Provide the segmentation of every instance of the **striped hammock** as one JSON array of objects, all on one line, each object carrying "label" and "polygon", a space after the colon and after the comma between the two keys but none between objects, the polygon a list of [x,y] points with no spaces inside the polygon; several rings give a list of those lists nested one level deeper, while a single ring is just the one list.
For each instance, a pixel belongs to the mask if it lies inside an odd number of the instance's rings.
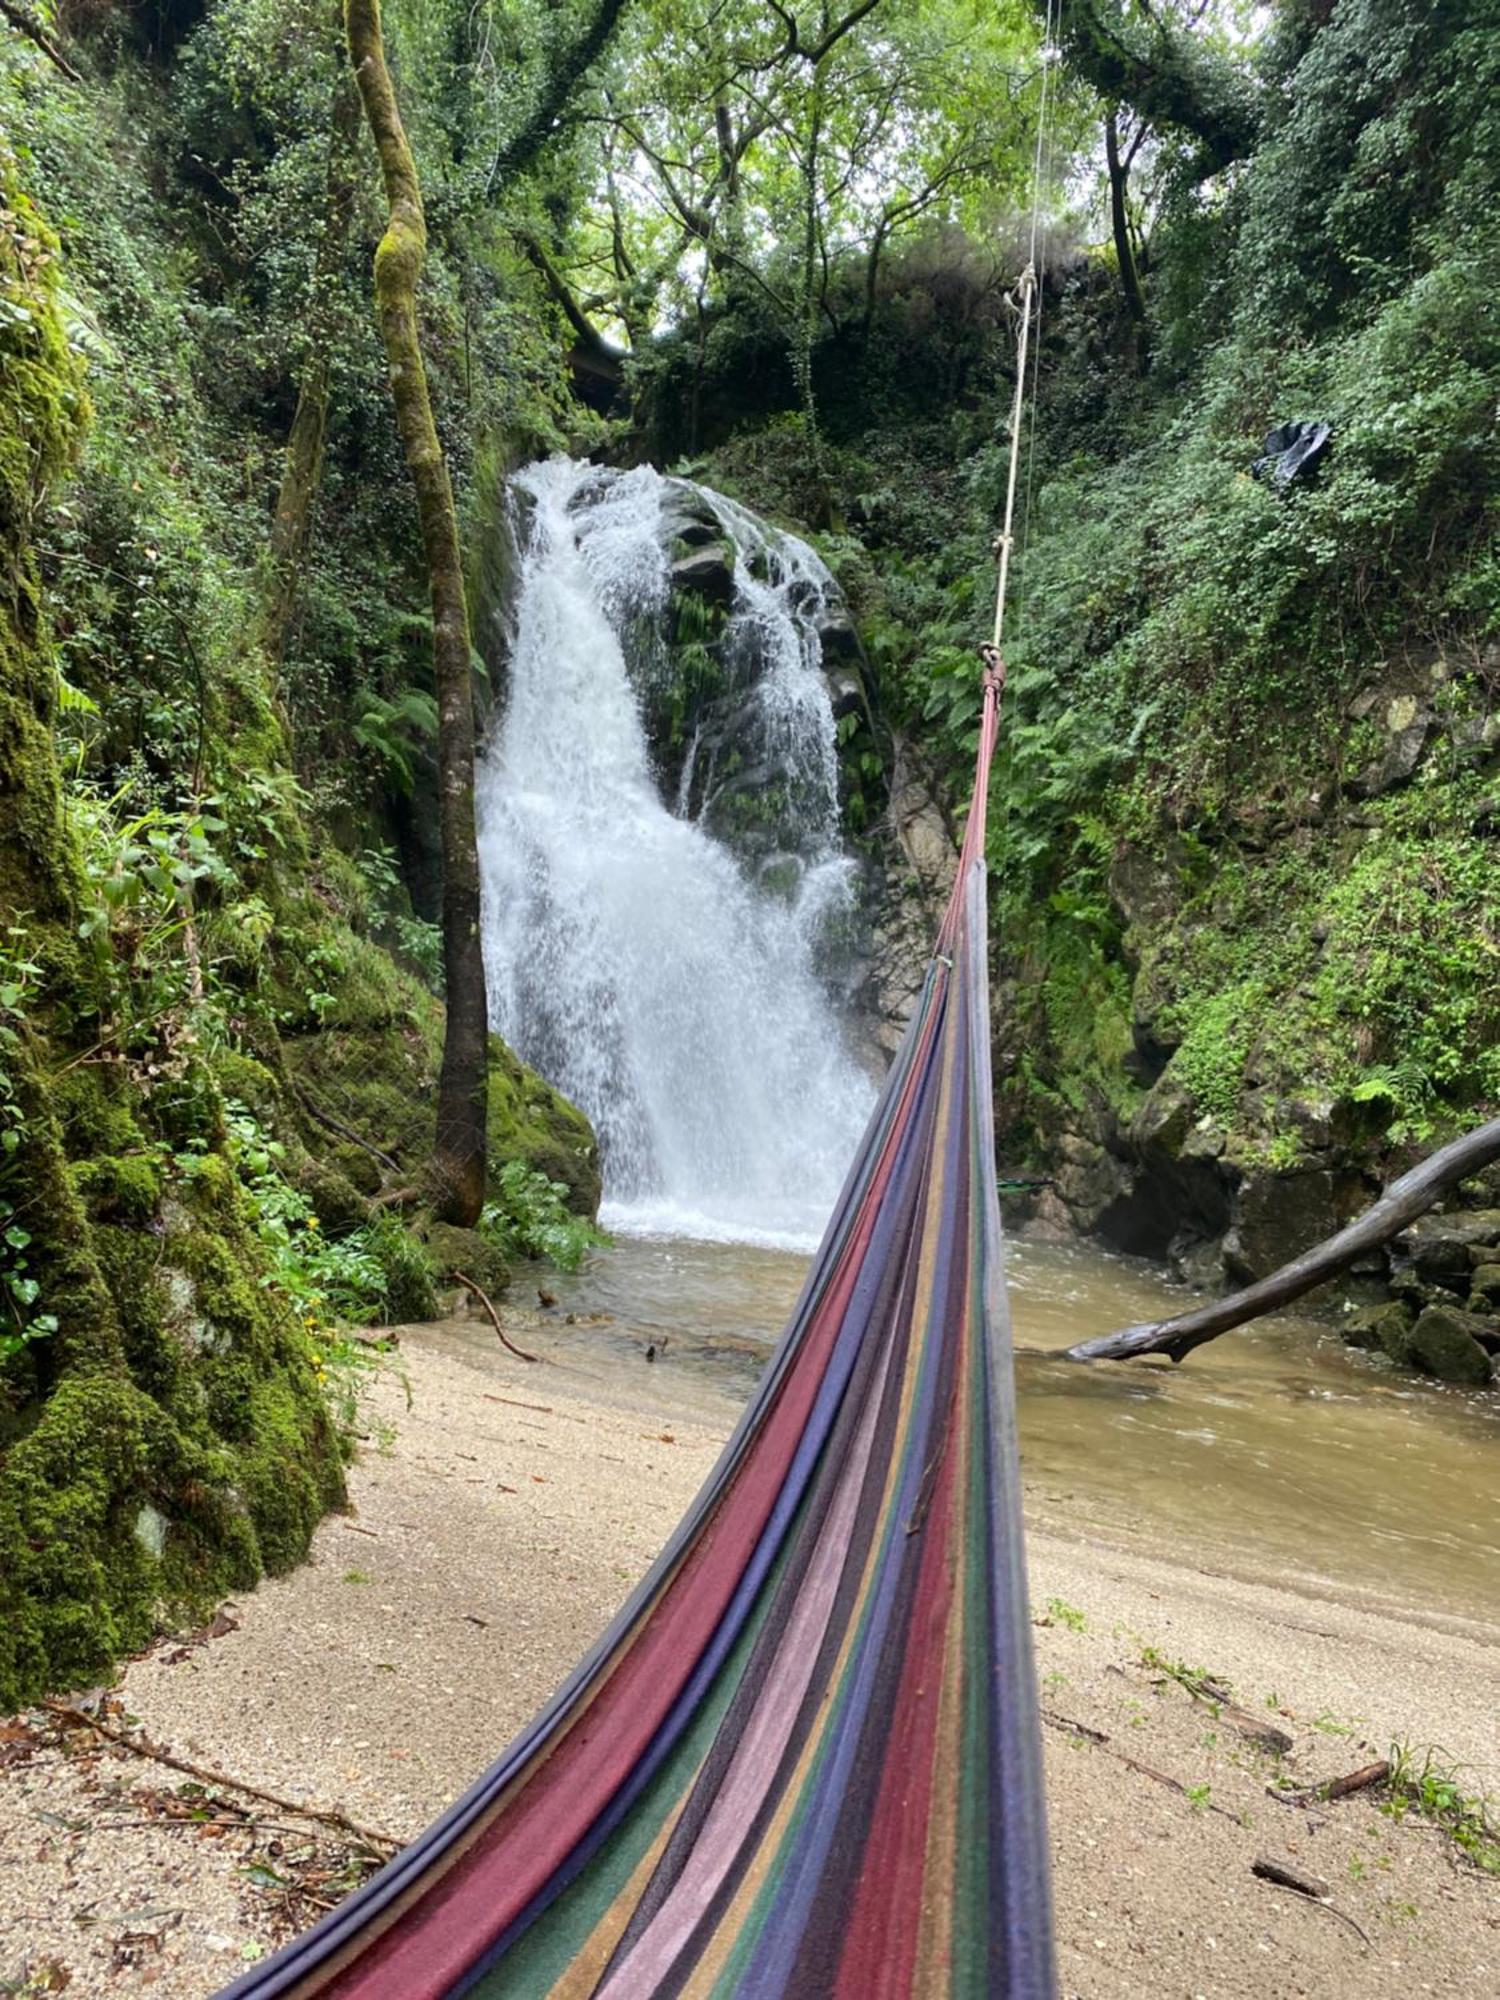
[{"label": "striped hammock", "polygon": [[922,995],[791,1321],[721,1459],[648,1577],[552,1701],[464,1797],[335,1912],[226,1991],[237,2000],[336,1995],[338,2000],[576,2000],[675,1995],[1046,2000],[1054,1991],[1046,1842],[993,1151],[985,938],[984,809],[1001,682],[987,672],[974,799],[955,885]]}]

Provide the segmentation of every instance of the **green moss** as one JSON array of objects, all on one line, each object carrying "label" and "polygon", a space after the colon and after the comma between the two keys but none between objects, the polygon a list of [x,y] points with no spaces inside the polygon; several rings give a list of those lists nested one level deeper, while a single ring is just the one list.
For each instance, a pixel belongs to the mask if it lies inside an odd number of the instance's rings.
[{"label": "green moss", "polygon": [[340,1166],[308,1157],[299,1166],[296,1176],[296,1186],[309,1200],[321,1226],[326,1230],[343,1233],[367,1224],[370,1218],[369,1202]]},{"label": "green moss", "polygon": [[131,1156],[98,1158],[77,1163],[72,1168],[73,1183],[90,1216],[96,1221],[145,1223],[155,1216],[161,1200],[163,1183],[160,1158],[145,1153]]},{"label": "green moss", "polygon": [[119,1375],[101,1374],[72,1379],[58,1388],[32,1432],[6,1453],[0,1491],[0,1708],[10,1709],[45,1687],[79,1685],[149,1638],[156,1609],[157,1565],[136,1531],[142,1511],[194,1470],[171,1426],[152,1400]]},{"label": "green moss", "polygon": [[491,1040],[488,1133],[491,1177],[510,1160],[522,1160],[567,1189],[569,1204],[575,1212],[591,1218],[596,1215],[602,1192],[596,1137],[585,1115],[517,1058],[497,1037]]},{"label": "green moss", "polygon": [[316,1524],[328,1508],[340,1505],[345,1497],[337,1444],[322,1396],[310,1372],[304,1370],[249,1381],[245,1435],[235,1457],[238,1484],[254,1527],[261,1559],[268,1573],[282,1573],[303,1559]]},{"label": "green moss", "polygon": [[82,1159],[106,1155],[126,1155],[141,1143],[141,1129],[127,1079],[113,1066],[78,1064],[66,1067],[50,1082],[50,1096],[69,1152]]},{"label": "green moss", "polygon": [[424,1241],[434,1269],[451,1282],[456,1272],[461,1272],[484,1290],[493,1300],[503,1292],[511,1278],[511,1268],[504,1254],[483,1235],[476,1231],[433,1222],[423,1228]]},{"label": "green moss", "polygon": [[[148,809],[185,834],[200,794],[206,811],[194,922],[204,1000],[192,996],[177,910],[141,924],[108,899],[129,863],[108,812],[72,805],[58,765],[58,669],[44,624],[33,533],[44,492],[75,456],[89,409],[56,306],[56,248],[0,150],[0,933],[31,966],[24,1021],[6,1014],[1,1099],[21,1135],[7,1170],[24,1190],[40,1337],[0,1355],[0,1707],[105,1669],[156,1626],[302,1558],[319,1514],[342,1499],[341,1447],[307,1329],[279,1291],[238,1180],[251,1120],[265,1156],[331,1228],[368,1223],[367,1197],[390,1174],[420,1182],[431,1149],[442,1005],[364,934],[370,893],[355,863],[313,833],[312,793],[294,775],[279,687],[256,645],[269,445],[202,394],[201,295],[142,170],[159,129],[106,80],[83,103],[34,92],[0,49],[2,108],[31,120],[26,173],[45,177],[70,230],[69,291],[118,364],[100,372],[98,420],[73,489],[45,523],[69,675],[97,704],[89,775],[106,796],[128,780],[119,824]],[[347,630],[346,657],[300,661],[315,704],[343,667],[404,679],[425,614],[400,567],[411,550],[396,530],[369,562],[369,598]],[[496,1112],[504,1159],[534,1151],[589,1204],[598,1197],[587,1124],[509,1058]],[[436,1310],[429,1253],[389,1217],[371,1233],[392,1310],[413,1318]],[[368,777],[343,742],[325,798],[350,848],[380,836]],[[98,181],[81,200],[74,164],[88,156]],[[360,813],[337,812],[339,786],[363,790]]]}]

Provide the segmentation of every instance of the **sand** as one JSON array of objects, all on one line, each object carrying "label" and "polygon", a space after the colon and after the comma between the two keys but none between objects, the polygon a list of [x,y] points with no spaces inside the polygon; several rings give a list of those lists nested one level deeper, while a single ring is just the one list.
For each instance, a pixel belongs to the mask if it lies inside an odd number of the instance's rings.
[{"label": "sand", "polygon": [[[1041,1494],[1028,1491],[1029,1551],[1055,1865],[1061,1992],[1079,1999],[1500,1995],[1500,1879],[1480,1875],[1422,1815],[1390,1816],[1374,1792],[1308,1811],[1267,1796],[1278,1774],[1306,1784],[1352,1770],[1400,1743],[1442,1746],[1474,1791],[1500,1790],[1500,1616],[1455,1624],[1275,1589],[1194,1567],[1191,1555],[1086,1536]],[[84,1697],[115,1730],[129,1719],[184,1760],[405,1839],[461,1792],[551,1691],[645,1570],[712,1463],[738,1412],[725,1380],[642,1356],[604,1331],[533,1318],[516,1330],[544,1356],[529,1367],[501,1353],[486,1327],[463,1321],[403,1333],[403,1382],[385,1378],[369,1396],[370,1437],[351,1472],[352,1513],[324,1522],[308,1565],[225,1608],[214,1634],[164,1644],[131,1665],[117,1689]],[[334,1902],[369,1860],[349,1837],[282,1807],[211,1789],[51,1715],[0,1724],[0,1993],[206,1996]],[[1255,1877],[1251,1864],[1266,1856],[1328,1884],[1322,1904]],[[1270,1725],[1292,1740],[1279,1757],[1252,1740]],[[1232,1704],[1182,1684],[1202,1673]]]}]

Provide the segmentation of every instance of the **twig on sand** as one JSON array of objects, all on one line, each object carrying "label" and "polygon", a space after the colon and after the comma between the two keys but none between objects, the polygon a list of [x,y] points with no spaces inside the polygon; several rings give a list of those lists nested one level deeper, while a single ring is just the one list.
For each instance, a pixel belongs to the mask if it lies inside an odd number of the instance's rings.
[{"label": "twig on sand", "polygon": [[1371,1939],[1355,1919],[1334,1905],[1330,1887],[1319,1878],[1305,1875],[1288,1864],[1262,1855],[1251,1863],[1252,1875],[1274,1885],[1288,1889],[1325,1910],[1352,1930],[1368,1948],[1373,1948]]},{"label": "twig on sand", "polygon": [[451,1274],[454,1279],[470,1291],[482,1304],[502,1345],[515,1356],[529,1363],[539,1362],[540,1357],[519,1347],[506,1335],[495,1307],[487,1295],[479,1285],[460,1271],[454,1270]]},{"label": "twig on sand", "polygon": [[1114,1746],[1108,1734],[1044,1708],[1040,1716],[1047,1725],[1078,1737],[1101,1749],[1130,1769],[1176,1792],[1198,1806],[1228,1819],[1238,1825],[1243,1823],[1240,1815],[1201,1796],[1196,1797],[1193,1791],[1176,1778],[1137,1759]]},{"label": "twig on sand", "polygon": [[83,1727],[130,1752],[173,1769],[210,1786],[238,1792],[292,1814],[330,1826],[350,1836],[373,1851],[395,1852],[402,1845],[395,1837],[359,1823],[333,1809],[304,1804],[179,1756],[142,1735],[116,1728],[101,1719],[61,1701],[49,1699],[43,1703],[44,1708],[72,1726]]},{"label": "twig on sand", "polygon": [[1325,1880],[1300,1872],[1290,1864],[1269,1856],[1259,1856],[1251,1863],[1251,1872],[1258,1878],[1291,1890],[1315,1901],[1324,1902],[1331,1898],[1332,1890]]},{"label": "twig on sand", "polygon": [[1389,1760],[1381,1759],[1335,1779],[1296,1791],[1279,1790],[1271,1786],[1267,1787],[1268,1796],[1285,1805],[1299,1807],[1326,1803],[1349,1796],[1387,1781],[1392,1773]]}]

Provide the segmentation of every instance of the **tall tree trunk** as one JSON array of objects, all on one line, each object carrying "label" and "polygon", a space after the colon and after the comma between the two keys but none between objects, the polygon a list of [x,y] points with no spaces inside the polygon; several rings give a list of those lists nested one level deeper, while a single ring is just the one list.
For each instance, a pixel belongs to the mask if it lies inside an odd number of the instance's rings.
[{"label": "tall tree trunk", "polygon": [[818,318],[817,258],[818,250],[818,180],[824,106],[822,70],[815,66],[812,81],[810,129],[803,165],[803,264],[793,348],[793,363],[816,485],[818,525],[825,525],[830,495],[816,405],[813,358]]},{"label": "tall tree trunk", "polygon": [[1149,330],[1147,314],[1129,223],[1127,204],[1129,158],[1122,159],[1119,138],[1118,112],[1112,107],[1107,113],[1104,127],[1109,184],[1112,231],[1123,292],[1135,331],[1139,371],[1144,374],[1149,364]]},{"label": "tall tree trunk", "polygon": [[271,570],[264,611],[263,644],[278,677],[284,660],[287,633],[300,591],[302,573],[322,471],[327,422],[331,356],[336,315],[333,296],[354,205],[354,143],[358,128],[359,101],[347,72],[341,67],[334,84],[323,225],[315,262],[309,314],[307,353],[299,384],[298,400],[287,444],[270,537]]},{"label": "tall tree trunk", "polygon": [[432,600],[434,676],[439,713],[440,830],[444,864],[443,935],[447,1009],[433,1168],[435,1209],[442,1220],[471,1227],[483,1205],[486,1172],[487,1010],[480,928],[480,887],[474,813],[474,731],[470,638],[454,497],[434,420],[418,335],[415,293],[425,260],[426,230],[417,173],[385,61],[378,0],[345,0],[345,25],[350,54],[382,170],[390,218],[375,255],[375,296],[399,430],[415,493]]}]

